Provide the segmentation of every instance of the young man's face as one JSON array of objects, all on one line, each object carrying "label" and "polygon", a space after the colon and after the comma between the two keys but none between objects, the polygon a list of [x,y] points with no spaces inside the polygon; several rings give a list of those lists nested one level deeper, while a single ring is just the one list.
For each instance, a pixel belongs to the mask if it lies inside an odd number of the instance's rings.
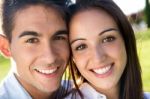
[{"label": "young man's face", "polygon": [[15,62],[16,68],[16,74],[17,78],[21,83],[28,91],[32,93],[38,90],[48,93],[52,92],[58,89],[59,85],[60,85],[61,79],[67,65],[69,56],[69,51],[68,38],[67,29],[66,25],[64,21],[57,11],[51,8],[46,8],[42,6],[36,5],[38,6],[31,6],[22,10],[17,12],[14,21],[14,27],[12,31],[12,39],[10,45],[10,49],[12,56],[13,61]]}]

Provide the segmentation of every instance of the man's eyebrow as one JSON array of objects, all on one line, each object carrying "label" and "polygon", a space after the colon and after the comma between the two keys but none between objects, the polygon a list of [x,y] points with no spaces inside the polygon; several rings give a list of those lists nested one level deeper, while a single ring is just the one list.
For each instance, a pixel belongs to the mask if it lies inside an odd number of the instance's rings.
[{"label": "man's eyebrow", "polygon": [[106,32],[113,31],[120,31],[118,29],[114,28],[109,28],[105,30],[104,30],[98,34],[101,35]]},{"label": "man's eyebrow", "polygon": [[37,32],[33,31],[26,31],[22,32],[19,36],[20,39],[21,37],[29,35],[30,36],[39,36],[39,34]]},{"label": "man's eyebrow", "polygon": [[65,35],[63,34],[67,35],[70,33],[66,30],[59,30],[61,31],[57,31],[54,35]]}]

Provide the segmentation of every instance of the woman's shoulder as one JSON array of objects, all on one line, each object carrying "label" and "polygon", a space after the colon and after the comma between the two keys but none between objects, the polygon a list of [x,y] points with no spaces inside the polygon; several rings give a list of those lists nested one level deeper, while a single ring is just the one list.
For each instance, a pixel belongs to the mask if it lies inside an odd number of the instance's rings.
[{"label": "woman's shoulder", "polygon": [[85,82],[86,83],[84,83],[80,86],[80,90],[85,98],[86,99],[107,99],[105,95],[96,91],[90,84]]},{"label": "woman's shoulder", "polygon": [[[106,96],[96,91],[92,86],[87,83],[83,83],[83,85],[82,83],[79,89],[85,99],[106,99]],[[71,93],[70,91],[70,94],[64,99],[82,99],[80,95],[79,94],[76,89],[73,89]]]},{"label": "woman's shoulder", "polygon": [[144,92],[144,99],[150,99],[150,92]]},{"label": "woman's shoulder", "polygon": [[82,99],[78,92],[76,88],[72,88],[72,90],[70,90],[64,99]]}]

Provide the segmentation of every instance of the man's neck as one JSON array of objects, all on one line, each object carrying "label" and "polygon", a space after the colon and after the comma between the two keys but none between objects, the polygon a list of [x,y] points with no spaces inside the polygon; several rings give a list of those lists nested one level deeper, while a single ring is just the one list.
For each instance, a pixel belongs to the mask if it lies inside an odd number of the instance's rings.
[{"label": "man's neck", "polygon": [[51,93],[46,94],[38,91],[34,92],[32,92],[32,95],[31,95],[33,99],[55,99],[56,93],[56,92],[49,94]]},{"label": "man's neck", "polygon": [[23,81],[18,77],[15,75],[17,79],[19,82],[23,87],[29,94],[33,99],[54,99],[56,97],[56,93],[58,92],[54,91],[56,92],[43,92],[33,86],[31,86],[24,81]]}]

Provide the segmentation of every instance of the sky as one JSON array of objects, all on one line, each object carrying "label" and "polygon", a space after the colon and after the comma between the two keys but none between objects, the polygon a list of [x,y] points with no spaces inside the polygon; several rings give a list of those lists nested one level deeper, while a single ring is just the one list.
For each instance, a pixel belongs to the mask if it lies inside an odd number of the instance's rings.
[{"label": "sky", "polygon": [[[144,9],[145,5],[145,0],[113,0],[121,9],[126,15],[130,15],[131,14],[139,11],[143,9]],[[73,2],[76,0],[72,0]]]},{"label": "sky", "polygon": [[145,5],[145,0],[113,0],[122,10],[126,15],[130,15],[129,14],[137,12],[143,9],[144,9]]}]

